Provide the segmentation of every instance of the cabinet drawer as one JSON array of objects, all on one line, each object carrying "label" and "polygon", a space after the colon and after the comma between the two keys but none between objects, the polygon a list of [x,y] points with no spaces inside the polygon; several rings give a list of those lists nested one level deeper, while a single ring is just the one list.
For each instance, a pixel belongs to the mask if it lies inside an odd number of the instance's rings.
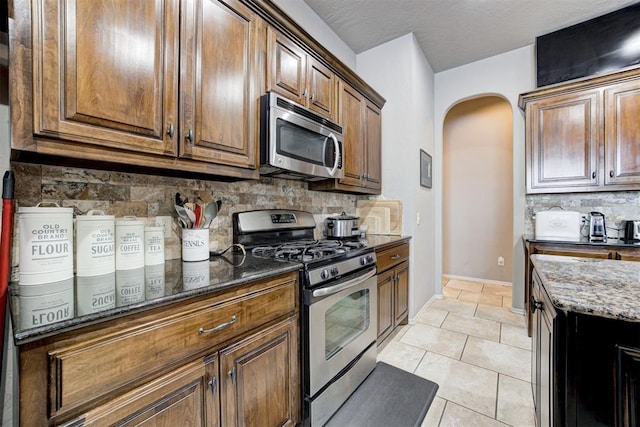
[{"label": "cabinet drawer", "polygon": [[409,243],[404,243],[388,249],[383,250],[377,253],[377,266],[378,272],[382,272],[408,259],[409,257]]},{"label": "cabinet drawer", "polygon": [[184,311],[169,310],[166,317],[157,317],[150,321],[115,334],[110,334],[48,352],[50,378],[49,388],[50,416],[61,415],[69,411],[115,390],[126,390],[139,379],[156,375],[168,370],[185,359],[201,352],[206,351],[250,330],[295,310],[297,302],[297,285],[295,280],[283,281],[282,277],[277,281],[266,282],[264,288],[221,301],[219,295],[190,308]]}]

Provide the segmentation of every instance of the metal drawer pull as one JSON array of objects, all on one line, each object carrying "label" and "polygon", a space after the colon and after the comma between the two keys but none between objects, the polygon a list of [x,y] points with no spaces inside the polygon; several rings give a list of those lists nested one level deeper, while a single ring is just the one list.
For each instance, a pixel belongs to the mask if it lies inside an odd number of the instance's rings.
[{"label": "metal drawer pull", "polygon": [[223,323],[215,327],[209,329],[199,328],[198,331],[199,334],[204,334],[213,332],[221,330],[226,328],[233,324],[237,321],[237,316],[233,314],[230,321],[228,322]]},{"label": "metal drawer pull", "polygon": [[595,179],[596,177],[596,172],[594,172],[596,171],[592,172],[592,179]]},{"label": "metal drawer pull", "polygon": [[188,140],[191,145],[193,145],[194,141],[193,130],[191,129],[190,128],[187,134],[186,139]]},{"label": "metal drawer pull", "polygon": [[530,298],[530,309],[531,313],[535,313],[536,309],[539,310],[543,311],[544,309],[543,303],[541,302],[536,301],[534,297],[532,295]]},{"label": "metal drawer pull", "polygon": [[613,170],[611,170],[609,175],[610,175],[611,178],[613,178],[615,174]]},{"label": "metal drawer pull", "polygon": [[401,255],[397,254],[390,257],[391,260],[395,260],[400,258],[400,256]]},{"label": "metal drawer pull", "polygon": [[174,125],[172,124],[170,124],[168,129],[167,132],[168,136],[172,139],[174,135]]}]

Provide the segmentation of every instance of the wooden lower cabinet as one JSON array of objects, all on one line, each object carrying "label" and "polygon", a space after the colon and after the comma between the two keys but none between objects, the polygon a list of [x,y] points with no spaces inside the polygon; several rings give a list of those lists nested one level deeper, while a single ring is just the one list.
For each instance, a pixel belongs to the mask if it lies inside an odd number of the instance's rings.
[{"label": "wooden lower cabinet", "polygon": [[560,411],[556,407],[559,401],[556,396],[557,390],[555,382],[555,373],[558,368],[556,360],[556,349],[555,340],[558,336],[555,331],[557,314],[550,300],[544,291],[538,279],[534,277],[533,291],[531,296],[530,304],[533,317],[531,382],[534,401],[536,420],[536,425],[543,426],[560,425],[552,421],[558,417]]},{"label": "wooden lower cabinet", "polygon": [[299,307],[297,273],[290,273],[235,288],[108,321],[19,346],[20,386],[20,426],[64,425],[68,426],[97,425],[228,426],[273,426],[294,425],[300,421]]},{"label": "wooden lower cabinet", "polygon": [[530,302],[533,285],[533,264],[529,256],[536,254],[589,258],[609,259],[629,261],[640,261],[640,247],[634,247],[630,245],[618,244],[620,245],[610,244],[587,243],[540,241],[532,241],[525,239],[525,282],[524,302],[528,331],[528,335],[532,337],[532,316]]},{"label": "wooden lower cabinet", "polygon": [[408,322],[408,298],[409,276],[409,244],[405,240],[396,244],[376,249],[378,272],[378,321],[377,340],[378,346],[390,335],[397,326]]},{"label": "wooden lower cabinet", "polygon": [[538,426],[565,426],[569,427],[598,426],[634,427],[640,425],[640,323],[568,311],[556,310],[547,295],[546,289],[534,269],[531,306],[533,315],[532,364],[532,385]]}]

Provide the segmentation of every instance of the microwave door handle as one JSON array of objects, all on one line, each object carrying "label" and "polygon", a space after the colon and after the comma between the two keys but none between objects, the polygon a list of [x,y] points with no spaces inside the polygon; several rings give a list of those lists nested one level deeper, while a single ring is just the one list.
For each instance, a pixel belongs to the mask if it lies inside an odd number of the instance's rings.
[{"label": "microwave door handle", "polygon": [[327,168],[327,170],[330,176],[334,175],[339,165],[340,159],[340,147],[337,139],[333,133],[330,133],[325,140],[325,145],[328,138],[329,139],[330,138],[333,142],[335,155],[335,159],[334,164],[332,168]]}]

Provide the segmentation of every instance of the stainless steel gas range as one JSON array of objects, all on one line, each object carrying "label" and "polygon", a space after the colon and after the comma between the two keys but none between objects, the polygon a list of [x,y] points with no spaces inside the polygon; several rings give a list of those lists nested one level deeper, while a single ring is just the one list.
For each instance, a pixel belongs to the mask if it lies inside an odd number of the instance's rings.
[{"label": "stainless steel gas range", "polygon": [[300,272],[302,381],[303,407],[303,425],[320,426],[326,422],[376,366],[377,295],[376,258],[374,250],[357,241],[327,240],[314,240],[316,223],[311,213],[293,210],[258,210],[232,214],[234,243],[242,244],[255,256],[300,262],[302,266]]}]

